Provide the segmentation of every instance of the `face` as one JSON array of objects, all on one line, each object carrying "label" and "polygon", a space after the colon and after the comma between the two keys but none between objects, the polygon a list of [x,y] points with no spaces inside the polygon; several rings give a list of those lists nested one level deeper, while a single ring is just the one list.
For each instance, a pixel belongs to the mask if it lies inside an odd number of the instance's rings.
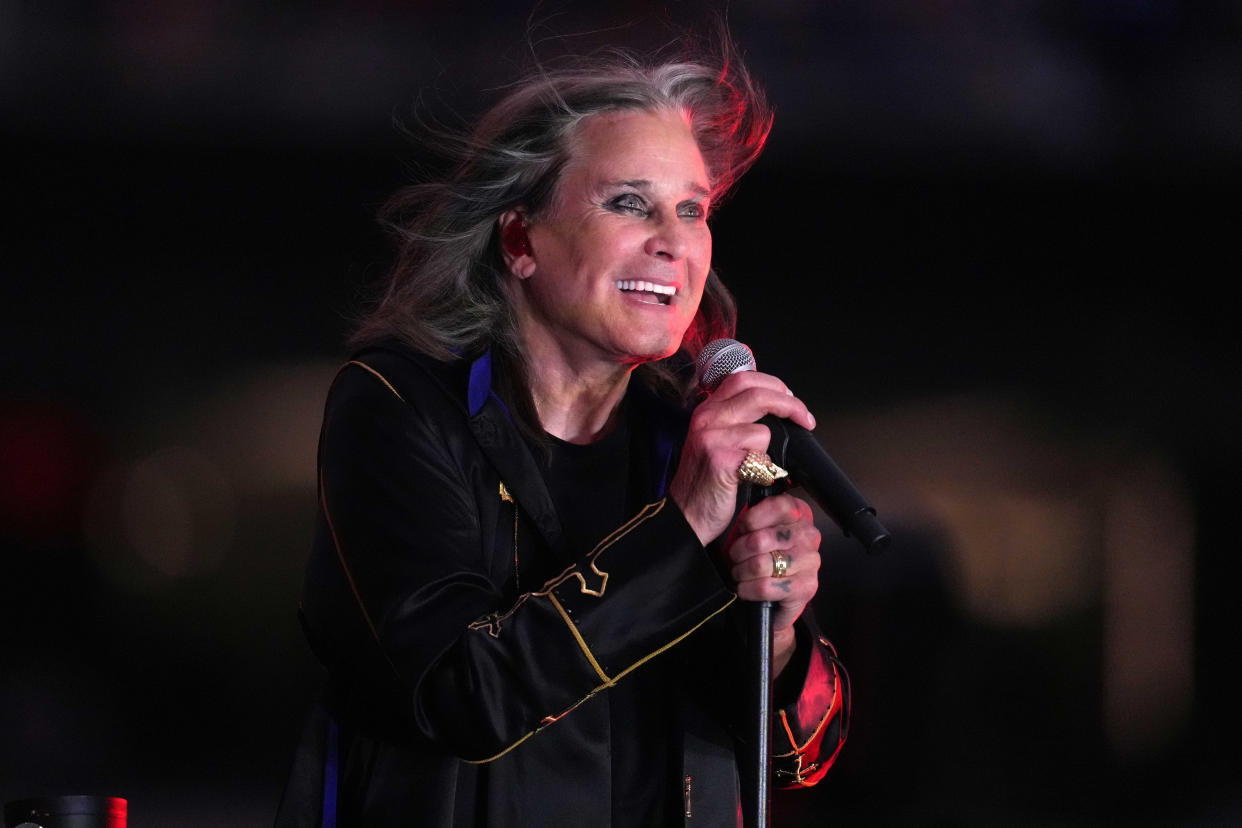
[{"label": "face", "polygon": [[562,357],[571,364],[594,360],[630,365],[674,354],[698,309],[710,265],[711,235],[707,225],[709,182],[704,163],[685,118],[674,112],[621,112],[594,116],[582,123],[571,144],[570,158],[546,215],[527,217],[526,246],[505,256],[511,273],[519,279],[515,299],[520,331],[533,358]]}]

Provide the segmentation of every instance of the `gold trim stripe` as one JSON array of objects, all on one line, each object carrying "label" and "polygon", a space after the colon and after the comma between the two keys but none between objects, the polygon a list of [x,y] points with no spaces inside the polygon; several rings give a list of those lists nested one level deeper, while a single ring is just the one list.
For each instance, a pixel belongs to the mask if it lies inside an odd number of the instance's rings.
[{"label": "gold trim stripe", "polygon": [[694,632],[737,600],[737,595],[732,595],[729,600],[717,610],[709,615],[681,636],[639,660],[626,669],[616,675],[613,681],[614,684],[619,679],[656,656],[676,645]]},{"label": "gold trim stripe", "polygon": [[476,765],[489,763],[500,758],[517,747],[542,729],[538,728],[527,733],[509,746],[493,756],[477,760],[465,759],[461,760],[468,764],[472,764]]},{"label": "gold trim stripe", "polygon": [[359,609],[370,632],[394,675],[401,676],[385,647],[384,647],[371,616],[364,603],[350,568],[346,560],[327,506],[326,493],[323,485],[322,472],[319,474],[319,491],[324,517],[332,537],[338,561],[354,596]]},{"label": "gold trim stripe", "polygon": [[326,493],[323,483],[322,470],[319,476],[319,494],[325,520],[333,540],[337,558],[370,631],[375,639],[379,641],[377,630],[363,601],[349,566],[346,561],[328,507],[326,499]]},{"label": "gold trim stripe", "polygon": [[[377,629],[364,603],[350,568],[345,559],[344,552],[331,517],[327,502],[322,470],[319,470],[318,485],[321,505],[325,519],[332,537],[337,557],[361,612],[372,635],[376,641],[380,641]],[[341,371],[350,365],[355,365],[364,369],[376,377],[395,395],[404,403],[404,399],[400,394],[383,375],[365,363],[355,360],[350,360],[342,366]],[[395,667],[389,658],[390,666]],[[387,651],[384,656],[388,659]]]},{"label": "gold trim stripe", "polygon": [[779,714],[787,739],[793,750],[788,753],[775,755],[778,757],[784,757],[793,755],[798,753],[797,741],[788,722],[788,717],[785,710],[780,710]]},{"label": "gold trim stripe", "polygon": [[575,625],[562,605],[553,594],[548,594],[547,597],[563,619],[589,662],[606,686],[610,686],[614,682],[606,673],[596,659]]},{"label": "gold trim stripe", "polygon": [[555,723],[601,691],[615,685],[620,678],[647,661],[683,640],[725,609],[737,599],[733,595],[727,603],[706,617],[685,633],[662,647],[639,660],[612,679],[594,688],[580,699],[561,713],[553,717],[545,717],[546,724],[529,732],[500,752],[486,759],[476,760],[463,759],[467,764],[484,764],[500,758],[543,729],[549,724]]},{"label": "gold trim stripe", "polygon": [[405,402],[404,398],[386,378],[379,372],[365,363],[357,360],[349,360],[344,367],[355,365],[367,371],[377,378],[396,396],[403,402]]},{"label": "gold trim stripe", "polygon": [[783,758],[804,752],[820,734],[827,722],[831,720],[834,714],[840,710],[842,706],[840,677],[834,665],[833,669],[834,685],[834,698],[828,710],[812,732],[810,736],[803,745],[799,747],[790,727],[785,710],[779,711],[790,744],[793,750],[782,754],[774,754],[775,758]]}]

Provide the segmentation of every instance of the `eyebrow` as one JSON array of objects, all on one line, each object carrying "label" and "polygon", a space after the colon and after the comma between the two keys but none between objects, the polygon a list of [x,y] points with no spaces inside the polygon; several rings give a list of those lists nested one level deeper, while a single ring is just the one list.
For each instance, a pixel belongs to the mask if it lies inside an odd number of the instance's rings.
[{"label": "eyebrow", "polygon": [[[636,180],[606,181],[605,185],[609,187],[615,187],[622,186],[642,190],[652,188],[652,181],[645,179],[638,179]],[[685,187],[700,197],[706,197],[710,196],[710,190],[706,187],[700,184],[692,182],[688,182]]]}]

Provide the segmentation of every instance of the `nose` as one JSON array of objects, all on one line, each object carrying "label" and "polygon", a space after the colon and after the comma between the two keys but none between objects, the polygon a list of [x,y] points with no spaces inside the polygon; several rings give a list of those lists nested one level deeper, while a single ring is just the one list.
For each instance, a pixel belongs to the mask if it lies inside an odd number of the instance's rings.
[{"label": "nose", "polygon": [[689,249],[689,243],[687,237],[689,230],[678,217],[672,216],[659,221],[646,241],[645,250],[648,254],[671,262],[680,260],[686,257]]}]

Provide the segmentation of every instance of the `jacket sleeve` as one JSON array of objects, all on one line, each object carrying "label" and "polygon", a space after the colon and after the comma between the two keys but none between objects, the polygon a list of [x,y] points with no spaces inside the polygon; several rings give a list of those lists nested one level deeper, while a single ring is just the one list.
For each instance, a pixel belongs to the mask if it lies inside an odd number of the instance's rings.
[{"label": "jacket sleeve", "polygon": [[772,725],[772,752],[771,765],[774,781],[781,788],[811,787],[821,780],[837,757],[848,732],[850,705],[848,676],[829,641],[820,634],[808,610],[795,626],[799,650],[808,657],[796,660],[802,670],[800,686],[794,688],[793,699],[786,704],[778,697]]},{"label": "jacket sleeve", "polygon": [[[402,716],[420,735],[465,760],[489,762],[694,631],[735,599],[676,506],[669,499],[650,504],[570,567],[513,603],[495,582],[478,492],[495,490],[494,473],[484,463],[470,464],[454,445],[470,439],[459,412],[453,418],[438,390],[428,390],[426,399],[410,399],[366,366],[346,366],[331,392],[320,445],[320,529],[302,602],[308,628],[330,639],[346,613],[369,641],[352,642],[360,653],[371,649],[395,682]],[[316,597],[313,582],[338,579],[337,602]],[[349,650],[351,642],[336,642],[328,649]]]}]

